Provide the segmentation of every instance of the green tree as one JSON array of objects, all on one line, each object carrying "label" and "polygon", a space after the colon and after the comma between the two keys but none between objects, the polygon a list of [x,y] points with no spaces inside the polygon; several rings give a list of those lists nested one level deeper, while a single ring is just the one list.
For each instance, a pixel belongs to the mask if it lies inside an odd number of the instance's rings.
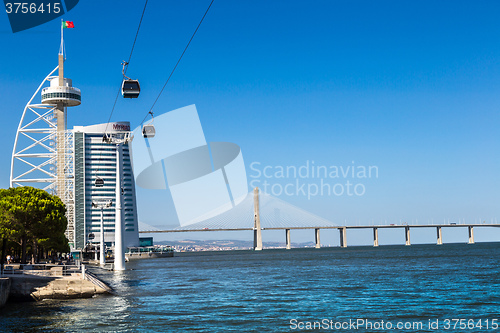
[{"label": "green tree", "polygon": [[17,233],[14,226],[14,220],[12,215],[9,210],[4,208],[8,207],[7,203],[9,202],[8,198],[9,194],[9,191],[4,189],[0,189],[0,231],[1,249],[0,258],[1,271],[3,271],[7,241],[15,240]]},{"label": "green tree", "polygon": [[67,220],[65,216],[66,209],[62,201],[57,196],[51,195],[45,191],[31,187],[18,187],[0,191],[0,220],[5,222],[6,234],[10,233],[10,237],[15,237],[21,246],[21,262],[26,263],[27,247],[30,243],[34,260],[37,256],[37,250],[39,246],[43,246],[47,250],[52,249],[58,251],[64,252],[68,251],[68,241],[64,235],[67,225]]},{"label": "green tree", "polygon": [[11,191],[4,189],[0,189],[0,237],[3,241],[3,239],[14,239],[17,233],[14,226],[14,222],[13,217],[9,210],[10,200],[9,196]]}]

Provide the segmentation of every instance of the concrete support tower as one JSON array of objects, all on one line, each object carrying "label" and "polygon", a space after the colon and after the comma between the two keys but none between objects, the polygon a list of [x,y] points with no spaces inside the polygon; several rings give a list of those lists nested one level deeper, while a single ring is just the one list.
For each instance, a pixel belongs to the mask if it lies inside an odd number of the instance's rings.
[{"label": "concrete support tower", "polygon": [[441,245],[443,244],[442,239],[442,231],[441,227],[437,227],[437,245]]},{"label": "concrete support tower", "polygon": [[317,228],[315,230],[315,248],[319,248],[321,247],[320,238],[320,230],[321,229]]},{"label": "concrete support tower", "polygon": [[411,227],[407,226],[405,228],[405,244],[406,246],[410,246],[411,245],[410,238],[410,228]]},{"label": "concrete support tower", "polygon": [[340,233],[340,247],[344,247],[343,248],[347,247],[347,228],[345,227],[343,227],[338,229]]},{"label": "concrete support tower", "polygon": [[468,244],[473,244],[475,243],[474,238],[474,233],[473,226],[468,226],[468,231],[469,239]]},{"label": "concrete support tower", "polygon": [[259,203],[259,190],[257,186],[254,190],[254,250],[259,251],[263,249],[262,239],[261,228],[260,220]]},{"label": "concrete support tower", "polygon": [[67,119],[67,107],[77,106],[81,104],[81,93],[79,89],[72,87],[72,81],[64,77],[64,60],[65,62],[64,49],[63,28],[61,24],[61,45],[58,56],[58,76],[49,78],[50,83],[50,87],[46,88],[42,90],[42,104],[48,104],[55,105],[54,112],[54,118],[56,122],[56,173],[56,193],[64,202],[66,195],[66,178],[65,173],[66,165],[66,141]]},{"label": "concrete support tower", "polygon": [[286,229],[285,231],[286,237],[286,249],[291,249],[291,240],[290,229]]},{"label": "concrete support tower", "polygon": [[379,246],[378,229],[379,228],[374,227],[373,230],[374,246],[374,247],[378,247]]},{"label": "concrete support tower", "polygon": [[72,141],[67,132],[67,107],[77,106],[81,104],[81,93],[79,89],[72,87],[72,80],[64,77],[64,62],[65,60],[64,49],[63,28],[61,24],[61,44],[58,56],[58,77],[49,77],[50,86],[42,90],[42,96],[41,100],[42,104],[53,105],[53,118],[56,124],[56,132],[55,139],[56,143],[55,162],[56,166],[55,179],[55,193],[67,206],[68,223],[67,236],[70,244],[74,244],[74,185],[72,177],[68,177],[73,171],[73,160],[72,151],[67,151],[70,144],[68,141]]},{"label": "concrete support tower", "polygon": [[[56,177],[56,182],[57,186],[56,190],[56,194],[62,199],[64,198],[64,181],[65,177],[64,172],[64,163],[65,141],[65,134],[67,127],[67,116],[64,102],[59,99],[56,103],[56,107],[54,111],[54,116],[57,122],[57,127],[56,142],[57,150],[56,157],[57,155],[56,170],[57,170]],[[64,85],[64,55],[60,53],[58,56],[59,71],[58,80],[58,86],[60,90]],[[42,98],[42,103],[45,104],[46,103]]]}]

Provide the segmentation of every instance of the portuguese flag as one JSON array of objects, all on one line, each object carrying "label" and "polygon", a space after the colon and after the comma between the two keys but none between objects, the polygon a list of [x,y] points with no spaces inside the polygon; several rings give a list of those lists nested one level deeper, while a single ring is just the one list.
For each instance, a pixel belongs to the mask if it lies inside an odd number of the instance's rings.
[{"label": "portuguese flag", "polygon": [[64,21],[62,22],[63,28],[74,28],[74,24],[73,21]]}]

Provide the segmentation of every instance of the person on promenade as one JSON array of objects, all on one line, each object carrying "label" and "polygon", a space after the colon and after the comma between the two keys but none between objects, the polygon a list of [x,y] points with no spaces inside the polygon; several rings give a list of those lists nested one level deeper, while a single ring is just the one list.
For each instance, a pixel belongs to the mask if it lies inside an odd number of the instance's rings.
[{"label": "person on promenade", "polygon": [[6,258],[7,260],[7,264],[11,264],[12,260],[11,256],[9,255],[8,254]]}]

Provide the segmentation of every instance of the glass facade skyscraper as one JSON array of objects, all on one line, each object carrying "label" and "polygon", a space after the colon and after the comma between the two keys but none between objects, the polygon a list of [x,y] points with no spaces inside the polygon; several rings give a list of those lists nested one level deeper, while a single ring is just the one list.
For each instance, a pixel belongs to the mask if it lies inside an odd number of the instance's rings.
[{"label": "glass facade skyscraper", "polygon": [[[101,124],[89,126],[77,126],[73,128],[74,140],[74,174],[75,226],[75,249],[83,249],[88,245],[98,245],[102,235],[100,234],[101,210],[97,207],[93,207],[92,203],[112,202],[111,207],[104,208],[103,214],[104,226],[104,240],[107,247],[114,246],[115,237],[116,179],[121,176],[121,201],[124,244],[125,248],[139,246],[138,224],[135,185],[132,166],[131,153],[128,143],[123,143],[121,160],[117,159],[117,144],[104,142],[103,138],[104,134],[116,138],[120,138],[130,134],[130,124],[126,122],[114,122],[116,123]],[[116,174],[117,163],[121,163],[121,175]],[[101,179],[105,183],[101,186],[96,186],[96,179]]]}]

